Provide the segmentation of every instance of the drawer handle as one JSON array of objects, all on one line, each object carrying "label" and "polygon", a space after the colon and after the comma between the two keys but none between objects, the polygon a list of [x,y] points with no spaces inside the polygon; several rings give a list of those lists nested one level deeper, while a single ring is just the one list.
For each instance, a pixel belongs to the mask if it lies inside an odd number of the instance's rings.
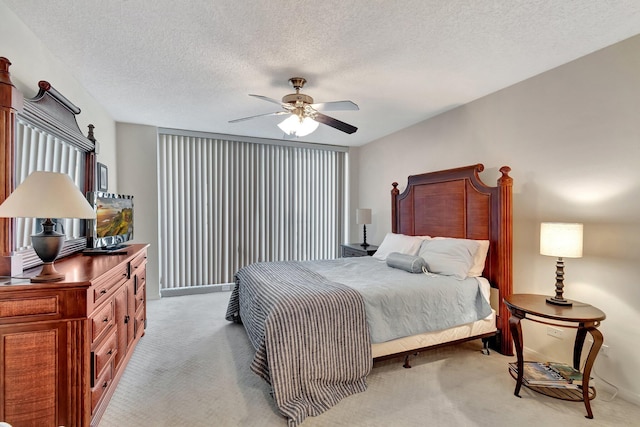
[{"label": "drawer handle", "polygon": [[113,354],[113,350],[111,348],[107,353],[107,355],[112,355]]},{"label": "drawer handle", "polygon": [[106,380],[102,386],[103,389],[107,388],[108,384],[108,380],[107,382]]},{"label": "drawer handle", "polygon": [[107,293],[107,290],[106,289],[102,289],[100,292],[101,295],[103,295]]},{"label": "drawer handle", "polygon": [[103,320],[104,323],[107,323],[109,320],[108,316],[107,318],[106,316]]},{"label": "drawer handle", "polygon": [[125,315],[124,322],[125,324],[129,323],[130,317],[129,315]]}]

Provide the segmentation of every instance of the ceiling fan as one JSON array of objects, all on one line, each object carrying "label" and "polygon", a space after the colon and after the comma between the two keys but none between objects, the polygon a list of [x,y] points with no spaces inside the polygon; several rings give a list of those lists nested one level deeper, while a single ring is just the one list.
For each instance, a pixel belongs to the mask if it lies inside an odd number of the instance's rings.
[{"label": "ceiling fan", "polygon": [[312,97],[300,92],[307,80],[301,77],[292,77],[289,81],[297,93],[285,95],[281,101],[261,95],[249,94],[252,96],[281,106],[284,110],[232,120],[228,123],[233,123],[265,116],[282,115],[291,115],[278,125],[286,134],[297,136],[305,136],[317,129],[319,122],[346,133],[351,134],[357,131],[356,127],[321,113],[321,111],[336,111],[359,110],[359,107],[350,100],[319,103],[315,103]]}]

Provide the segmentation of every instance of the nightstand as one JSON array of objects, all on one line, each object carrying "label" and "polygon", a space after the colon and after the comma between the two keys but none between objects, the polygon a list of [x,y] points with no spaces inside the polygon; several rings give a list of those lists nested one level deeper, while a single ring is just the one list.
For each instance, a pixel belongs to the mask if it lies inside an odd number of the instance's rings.
[{"label": "nightstand", "polygon": [[[517,356],[517,370],[515,374],[510,371],[516,380],[514,395],[518,397],[522,384],[537,392],[559,399],[584,402],[587,412],[586,418],[594,418],[589,401],[595,397],[595,390],[589,383],[592,367],[603,342],[603,335],[597,328],[606,317],[605,313],[595,307],[585,303],[575,301],[569,306],[554,305],[546,302],[547,295],[521,294],[513,294],[504,298],[504,302],[511,314],[509,321],[510,328]],[[528,319],[535,322],[560,327],[577,329],[573,354],[573,368],[579,371],[580,362],[583,346],[587,332],[594,339],[589,351],[582,374],[582,386],[571,389],[567,389],[550,386],[529,385],[524,377],[523,342],[522,329],[520,323],[521,319]]]},{"label": "nightstand", "polygon": [[377,250],[378,246],[373,245],[369,245],[365,248],[360,245],[362,244],[356,243],[351,243],[347,244],[341,244],[341,257],[355,257],[370,256],[374,254]]}]

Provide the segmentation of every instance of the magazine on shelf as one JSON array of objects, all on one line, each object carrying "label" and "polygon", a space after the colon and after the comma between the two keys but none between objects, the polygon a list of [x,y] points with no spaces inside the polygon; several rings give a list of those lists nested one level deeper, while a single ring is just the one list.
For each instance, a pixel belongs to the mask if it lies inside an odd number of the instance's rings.
[{"label": "magazine on shelf", "polygon": [[[569,365],[557,362],[535,362],[525,361],[524,366],[523,381],[525,385],[576,389],[582,386],[582,374]],[[518,373],[517,363],[509,363],[509,368],[516,377]],[[593,379],[591,376],[589,386],[593,386]]]},{"label": "magazine on shelf", "polygon": [[[544,364],[559,374],[565,379],[573,384],[582,385],[583,381],[583,377],[582,373],[574,368],[570,365],[564,363],[556,362],[545,362]],[[593,387],[593,377],[589,377],[589,385]]]},{"label": "magazine on shelf", "polygon": [[[524,365],[523,378],[528,384],[535,385],[544,385],[562,383],[569,383],[562,375],[540,362],[526,362],[525,360]],[[510,363],[510,368],[517,374],[518,370],[517,367],[517,363]]]}]

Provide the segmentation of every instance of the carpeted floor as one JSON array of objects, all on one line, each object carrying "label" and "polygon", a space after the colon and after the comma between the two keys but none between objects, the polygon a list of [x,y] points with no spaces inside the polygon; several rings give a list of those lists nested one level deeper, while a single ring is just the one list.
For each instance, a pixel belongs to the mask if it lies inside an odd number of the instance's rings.
[{"label": "carpeted floor", "polygon": [[[268,385],[248,369],[253,350],[241,325],[231,324],[223,319],[230,292],[216,292],[207,294],[173,297],[148,302],[148,329],[136,349],[98,427],[223,426],[286,426],[285,419],[278,414],[270,396]],[[520,399],[513,395],[515,382],[508,373],[508,362],[514,361],[516,357],[505,357],[493,351],[489,357],[480,353],[481,345],[478,341],[453,347],[429,351],[414,359],[412,369],[403,369],[400,361],[386,362],[374,368],[368,379],[368,391],[347,398],[321,416],[308,418],[302,427],[336,426],[367,427],[428,425],[433,426],[590,426],[640,426],[640,407],[617,398],[607,401],[611,394],[598,387],[598,397],[592,401],[594,420],[585,419],[584,404],[558,400],[538,394],[523,387]]]}]

